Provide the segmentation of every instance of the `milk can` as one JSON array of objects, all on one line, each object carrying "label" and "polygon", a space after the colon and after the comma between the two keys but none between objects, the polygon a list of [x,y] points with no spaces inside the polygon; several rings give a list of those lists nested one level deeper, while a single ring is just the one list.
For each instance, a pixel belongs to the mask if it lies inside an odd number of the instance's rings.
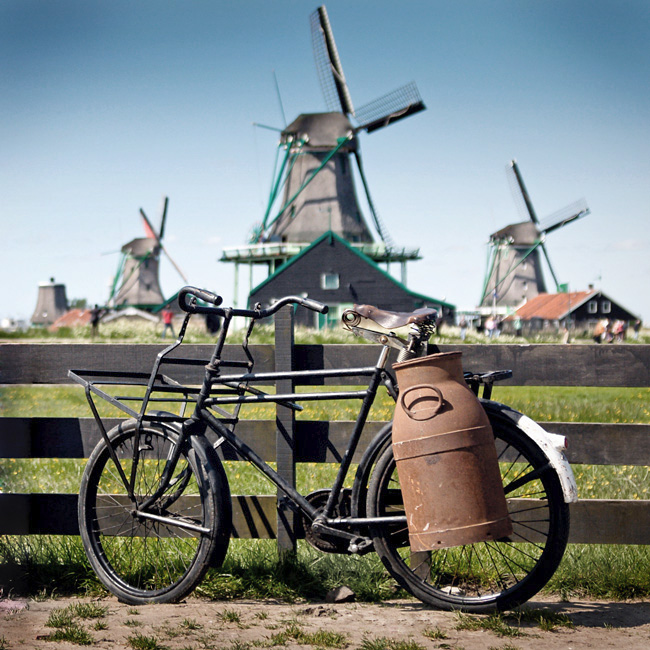
[{"label": "milk can", "polygon": [[408,524],[411,549],[416,552],[498,539],[512,534],[512,525],[508,512],[490,423],[478,399],[464,381],[460,352],[449,352],[413,359],[393,365],[400,391],[394,415],[393,432],[393,446]]}]

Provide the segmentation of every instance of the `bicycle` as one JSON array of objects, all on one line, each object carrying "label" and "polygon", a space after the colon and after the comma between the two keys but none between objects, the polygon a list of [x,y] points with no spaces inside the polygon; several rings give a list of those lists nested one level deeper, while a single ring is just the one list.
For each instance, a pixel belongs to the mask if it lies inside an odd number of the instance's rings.
[{"label": "bicycle", "polygon": [[[210,567],[222,566],[231,536],[232,505],[228,480],[216,449],[225,443],[254,465],[284,494],[283,504],[301,515],[307,542],[324,552],[362,554],[375,551],[398,584],[423,602],[440,608],[480,612],[509,609],[528,600],[548,582],[563,556],[569,533],[569,503],[577,499],[576,484],[563,452],[564,437],[548,433],[523,414],[489,399],[494,382],[512,375],[509,371],[464,374],[474,393],[485,388],[481,401],[493,430],[513,531],[509,538],[425,552],[411,552],[391,442],[391,423],[386,424],[363,453],[350,488],[343,487],[378,387],[383,385],[395,400],[399,392],[388,366],[389,350],[398,350],[398,360],[424,355],[436,348],[426,344],[434,328],[436,310],[421,309],[411,313],[388,312],[361,305],[343,314],[343,327],[380,345],[376,365],[359,368],[256,372],[248,341],[256,324],[290,304],[325,313],[328,307],[310,299],[290,295],[263,309],[224,308],[218,295],[193,287],[183,288],[178,301],[186,315],[177,340],[158,355],[151,373],[71,370],[68,375],[83,386],[102,438],[91,454],[82,477],[78,509],[80,533],[90,564],[106,588],[124,602],[133,604],[176,602],[192,592]],[[235,434],[245,404],[278,403],[298,411],[301,401],[355,399],[362,403],[332,487],[303,496]],[[210,360],[181,359],[169,354],[181,345],[192,314],[218,315],[223,322]],[[344,381],[352,376],[368,378],[365,390],[272,394],[257,388],[262,382],[324,378]],[[242,345],[245,360],[228,360],[221,357],[234,317],[250,319]],[[162,364],[205,366],[201,385],[183,385],[161,371]],[[103,398],[129,415],[129,419],[107,432],[92,396]],[[143,396],[112,396],[106,386],[139,386]],[[162,401],[179,403],[178,413],[154,409]],[[396,334],[395,329],[410,326],[406,339]],[[129,400],[141,400],[139,411],[130,407]],[[216,435],[216,443],[208,441],[207,431]]]}]

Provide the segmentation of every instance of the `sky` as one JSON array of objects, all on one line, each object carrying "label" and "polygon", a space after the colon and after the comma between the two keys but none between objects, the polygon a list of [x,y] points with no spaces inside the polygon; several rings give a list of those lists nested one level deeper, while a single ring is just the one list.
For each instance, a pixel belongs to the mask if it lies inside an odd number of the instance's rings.
[{"label": "sky", "polygon": [[[122,244],[144,235],[139,208],[158,224],[165,195],[170,199],[164,246],[191,283],[220,293],[228,305],[234,301],[234,266],[218,262],[223,247],[245,244],[254,225],[263,219],[271,184],[279,134],[255,123],[280,128],[301,113],[326,111],[312,54],[309,15],[319,5],[301,0],[246,1],[196,0],[2,0],[0,8],[0,246],[4,280],[0,284],[0,316],[29,320],[35,308],[39,283],[53,278],[66,285],[67,297],[102,304],[107,300]],[[469,0],[443,1],[329,0],[326,5],[354,105],[359,106],[414,80],[428,110],[359,138],[372,199],[394,242],[405,247],[419,247],[423,259],[408,265],[407,287],[466,309],[480,301],[491,232],[522,220],[506,178],[506,165],[516,159],[538,216],[546,216],[583,197],[592,214],[548,235],[546,246],[558,280],[579,291],[593,284],[634,314],[650,321],[650,4],[645,0]],[[185,283],[164,257],[161,263],[161,287],[168,297]],[[249,274],[241,273],[239,304],[243,305]]]}]

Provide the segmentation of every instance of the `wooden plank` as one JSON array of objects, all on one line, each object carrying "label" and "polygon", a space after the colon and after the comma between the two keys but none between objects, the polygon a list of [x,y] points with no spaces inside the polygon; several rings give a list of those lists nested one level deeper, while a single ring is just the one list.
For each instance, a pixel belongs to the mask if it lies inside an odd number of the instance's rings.
[{"label": "wooden plank", "polygon": [[[0,418],[0,458],[87,458],[102,436],[93,418]],[[339,462],[345,450],[354,423],[350,421],[337,421],[333,422],[300,420],[296,422],[296,462]],[[276,423],[271,420],[241,420],[237,430],[237,435],[267,462],[276,462]],[[367,422],[359,446],[353,461],[358,462],[366,446],[385,424],[384,422]],[[232,448],[225,444],[218,448],[218,454],[222,460],[240,460]],[[108,417],[104,422],[108,430],[123,420]],[[217,437],[209,430],[208,439],[214,443]]]},{"label": "wooden plank", "polygon": [[[0,418],[0,458],[88,458],[92,450],[100,440],[101,434],[93,418]],[[115,418],[105,418],[104,423],[108,431],[122,420]]]},{"label": "wooden plank", "polygon": [[[614,500],[583,500],[571,505],[571,518],[570,543],[591,544],[617,544],[650,545],[650,501]],[[0,534],[39,534],[78,535],[76,508],[77,494],[0,494]],[[271,539],[276,538],[276,496],[233,496],[233,538]],[[297,536],[301,537],[300,526],[297,526]]]},{"label": "wooden plank", "polygon": [[646,545],[650,544],[650,501],[614,500],[606,500],[586,499],[571,505],[571,525],[569,543],[598,544],[619,544]]},{"label": "wooden plank", "polygon": [[[0,418],[0,458],[86,458],[100,439],[100,434],[93,418]],[[541,425],[548,431],[566,435],[568,440],[567,458],[574,464],[623,465],[650,465],[650,424],[622,424],[558,422],[545,422]],[[354,423],[350,421],[315,421],[297,420],[295,428],[295,446],[296,462],[341,462]],[[241,420],[236,433],[268,463],[276,460],[275,422],[270,420]],[[382,422],[367,422],[359,445],[352,462],[358,462],[365,448],[386,423]],[[225,444],[217,451],[222,460],[240,460],[232,448]],[[121,421],[116,418],[105,419],[108,430]],[[213,442],[217,439],[209,430],[207,436]]]},{"label": "wooden plank", "polygon": [[79,535],[77,519],[77,494],[10,494],[0,493],[0,534],[13,535],[36,534],[59,535]]},{"label": "wooden plank", "polygon": [[650,386],[650,346],[629,344],[603,345],[511,345],[492,344],[488,345],[440,345],[441,351],[463,351],[463,367],[474,372],[496,369],[513,369],[513,378],[503,383],[506,385],[629,387]]},{"label": "wooden plank", "polygon": [[[641,387],[650,385],[650,345],[510,345],[492,344],[488,345],[441,345],[441,351],[459,350],[463,352],[463,364],[466,369],[477,371],[497,369],[513,369],[514,376],[506,385],[590,386]],[[0,344],[1,384],[68,383],[67,372],[70,368],[149,371],[158,352],[163,348],[159,345],[105,344]],[[378,354],[378,345],[297,345],[295,352],[296,369],[341,368],[375,365]],[[273,345],[250,346],[256,362],[256,372],[273,370]],[[196,383],[202,380],[201,366],[190,368],[166,366],[164,370],[183,383]],[[186,344],[175,351],[173,355],[197,359],[208,359],[213,346]],[[236,360],[245,359],[240,346],[228,345],[224,357]]]},{"label": "wooden plank", "polygon": [[650,465],[650,424],[620,423],[621,424],[598,423],[550,422],[542,424],[546,430],[567,436],[568,446],[566,453],[568,460],[573,464],[622,465]]},{"label": "wooden plank", "polygon": [[[0,384],[52,384],[71,383],[67,376],[68,369],[150,372],[157,355],[166,346],[155,344],[13,344],[0,344]],[[163,364],[162,372],[184,384],[200,384],[204,376],[203,366],[182,366]],[[213,349],[213,345],[199,345],[185,344],[173,352],[172,358],[208,360]],[[250,349],[256,361],[255,370],[259,372],[273,371],[273,345],[251,345]],[[225,348],[224,359],[239,361],[247,360],[240,345],[229,345]]]},{"label": "wooden plank", "polygon": [[[77,515],[77,494],[12,494],[0,493],[0,535],[79,535]],[[276,496],[250,496],[233,496],[233,537],[248,538],[273,539],[277,536],[276,519]]]}]

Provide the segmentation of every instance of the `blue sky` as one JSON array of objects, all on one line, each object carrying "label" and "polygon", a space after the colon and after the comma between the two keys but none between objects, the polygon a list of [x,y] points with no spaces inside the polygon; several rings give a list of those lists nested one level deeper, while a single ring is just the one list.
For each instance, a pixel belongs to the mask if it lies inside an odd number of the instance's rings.
[{"label": "blue sky", "polygon": [[[312,55],[309,16],[318,3],[284,0],[239,2],[203,1],[112,1],[2,0],[0,8],[0,236],[4,275],[0,290],[0,317],[29,318],[35,308],[38,283],[53,277],[66,285],[68,297],[104,303],[122,245],[142,233],[140,207],[157,223],[165,194],[170,200],[165,246],[193,284],[205,286],[233,300],[233,267],[218,262],[222,247],[245,243],[253,224],[262,220],[271,181],[278,134],[253,126],[253,122],[284,127],[274,79],[275,72],[287,121],[301,113],[326,111]],[[548,236],[547,248],[558,278],[578,290],[592,283],[628,309],[650,321],[650,46],[650,2],[638,0],[396,2],[330,0],[326,4],[354,104],[361,105],[412,80],[416,82],[428,110],[380,131],[359,136],[372,198],[394,241],[409,248],[419,246],[424,259],[409,265],[407,285],[415,291],[446,299],[461,308],[473,307],[480,297],[490,233],[520,219],[504,170],[509,160],[516,158],[538,214],[543,217],[584,196],[592,214]],[[161,283],[166,296],[183,284],[171,265],[162,260]]]}]

